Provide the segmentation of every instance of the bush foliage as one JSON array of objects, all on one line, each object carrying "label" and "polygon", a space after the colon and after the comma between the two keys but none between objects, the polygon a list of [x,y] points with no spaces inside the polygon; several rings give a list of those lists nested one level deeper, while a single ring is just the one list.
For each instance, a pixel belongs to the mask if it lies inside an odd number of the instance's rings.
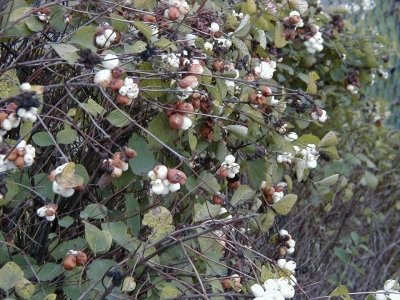
[{"label": "bush foliage", "polygon": [[0,255],[0,297],[11,299],[243,299],[257,296],[254,287],[257,283],[286,281],[287,288],[300,299],[333,295],[349,298],[353,293],[375,290],[399,269],[399,208],[398,169],[400,133],[384,124],[388,114],[386,100],[369,96],[366,90],[388,66],[396,44],[378,33],[362,37],[346,19],[348,12],[342,8],[328,10],[316,1],[188,1],[54,1],[36,6],[28,1],[14,0],[1,4],[0,51],[1,142],[0,153],[0,206],[1,210]]}]

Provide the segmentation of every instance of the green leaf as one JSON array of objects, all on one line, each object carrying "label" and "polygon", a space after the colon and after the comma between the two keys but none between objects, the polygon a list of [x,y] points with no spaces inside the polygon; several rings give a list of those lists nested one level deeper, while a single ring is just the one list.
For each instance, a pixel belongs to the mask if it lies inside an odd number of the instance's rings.
[{"label": "green leaf", "polygon": [[19,187],[14,181],[12,178],[7,178],[6,181],[7,192],[3,199],[0,199],[0,207],[6,205],[14,199],[14,197],[18,195],[20,191]]},{"label": "green leaf", "polygon": [[338,144],[338,140],[335,133],[332,131],[330,131],[322,138],[318,146],[319,147],[330,147],[330,146],[334,147]]},{"label": "green leaf", "polygon": [[339,178],[339,174],[335,174],[328,177],[317,182],[316,183],[317,185],[326,186],[330,186],[336,184]]},{"label": "green leaf", "polygon": [[30,30],[34,32],[39,32],[43,30],[44,28],[44,26],[42,22],[40,22],[36,16],[31,16],[24,21],[26,25],[29,29]]},{"label": "green leaf", "polygon": [[16,68],[7,71],[0,75],[0,98],[7,98],[11,96],[13,96],[19,93],[20,91],[20,83],[16,73]]},{"label": "green leaf", "polygon": [[337,257],[341,260],[343,264],[347,264],[349,260],[349,256],[346,252],[346,251],[341,248],[337,247],[334,247],[334,252]]},{"label": "green leaf", "polygon": [[241,185],[234,193],[230,201],[233,206],[234,206],[241,202],[244,202],[253,198],[254,198],[256,192],[246,185]]},{"label": "green leaf", "polygon": [[101,204],[90,204],[85,207],[85,208],[80,214],[80,218],[87,220],[90,219],[105,219],[106,216],[108,211],[107,207]]},{"label": "green leaf", "polygon": [[152,35],[152,31],[150,27],[145,23],[141,21],[133,21],[133,24],[137,30],[138,29],[148,40],[150,39]]},{"label": "green leaf", "polygon": [[116,127],[123,127],[129,124],[130,123],[129,119],[119,110],[117,109],[112,111],[107,115],[106,120],[108,120],[111,124],[112,125]]},{"label": "green leaf", "polygon": [[224,128],[231,132],[235,135],[241,138],[243,138],[247,137],[248,132],[248,128],[246,126],[240,125],[228,125]]},{"label": "green leaf", "polygon": [[240,58],[242,58],[246,56],[250,58],[251,57],[247,47],[245,43],[240,39],[234,37],[231,39],[234,46],[239,50]]},{"label": "green leaf", "polygon": [[368,171],[366,171],[362,177],[360,183],[364,186],[368,186],[373,189],[374,189],[378,186],[379,182],[377,176],[372,173]]},{"label": "green leaf", "polygon": [[[149,123],[148,130],[163,142],[167,144],[170,142],[172,136],[172,132],[173,132],[169,125],[168,119],[165,113],[160,113]],[[156,151],[162,149],[163,147],[161,144],[149,135],[148,136],[149,147],[154,151]]]},{"label": "green leaf", "polygon": [[320,152],[325,154],[326,155],[330,158],[335,160],[339,160],[340,158],[340,157],[336,148],[331,146],[329,147],[319,148],[319,150]]},{"label": "green leaf", "polygon": [[344,296],[344,299],[351,299],[349,292],[347,287],[343,285],[339,285],[339,286],[335,288],[335,290],[329,295],[332,297]]},{"label": "green leaf", "polygon": [[164,49],[173,51],[177,51],[177,48],[175,44],[169,40],[165,38],[161,38],[161,39],[155,42],[154,45],[156,47],[161,48],[159,49]]},{"label": "green leaf", "polygon": [[318,145],[320,142],[319,138],[312,134],[307,134],[300,136],[297,141],[294,143],[302,148],[304,148],[307,144],[311,144]]},{"label": "green leaf", "polygon": [[18,296],[24,299],[31,299],[32,296],[35,290],[35,288],[33,284],[28,280],[24,278],[21,278],[17,283],[15,286],[15,291]]},{"label": "green leaf", "polygon": [[70,64],[74,64],[77,60],[79,57],[78,53],[76,53],[80,50],[72,45],[64,43],[59,43],[61,44],[50,44],[51,46],[60,57],[65,60]]},{"label": "green leaf", "polygon": [[33,141],[37,146],[42,147],[47,147],[53,145],[53,142],[51,138],[49,133],[47,132],[41,131],[43,132],[38,132],[33,135],[32,138]]},{"label": "green leaf", "polygon": [[56,300],[57,296],[56,294],[49,294],[43,299],[46,300]]},{"label": "green leaf", "polygon": [[284,25],[280,23],[278,23],[275,28],[274,35],[274,41],[277,48],[281,48],[285,47],[288,43],[285,38],[283,32],[284,34]]},{"label": "green leaf", "polygon": [[76,164],[75,167],[75,174],[80,176],[83,177],[84,181],[84,184],[88,184],[90,177],[86,169],[83,165],[79,164]]},{"label": "green leaf", "polygon": [[139,236],[140,231],[141,227],[140,210],[140,208],[138,200],[128,193],[127,195],[125,195],[125,216],[127,224],[127,226],[131,234],[135,236]]},{"label": "green leaf", "polygon": [[33,128],[33,123],[31,122],[24,122],[20,125],[20,129],[19,131],[20,137],[21,137],[26,140],[29,139],[30,136]]},{"label": "green leaf", "polygon": [[149,146],[144,139],[135,133],[129,138],[128,144],[129,147],[136,150],[137,154],[135,158],[129,160],[129,164],[134,174],[144,176],[152,169],[156,162],[153,153],[150,151]]},{"label": "green leaf", "polygon": [[250,29],[250,17],[247,13],[241,20],[241,21],[238,27],[233,34],[234,36],[241,37],[247,35]]},{"label": "green leaf", "polygon": [[70,216],[66,216],[64,217],[60,219],[59,218],[58,224],[59,226],[67,228],[71,226],[74,222],[74,218],[73,218]]},{"label": "green leaf", "polygon": [[149,210],[150,211],[143,216],[142,224],[149,226],[152,230],[152,234],[147,238],[152,242],[159,240],[167,235],[176,228],[172,225],[172,214],[167,208],[160,206],[154,208]]},{"label": "green leaf", "polygon": [[259,227],[262,232],[266,232],[273,226],[275,219],[275,214],[272,210],[268,210],[267,213],[265,213],[261,215],[256,217],[256,220]]},{"label": "green leaf", "polygon": [[260,280],[262,282],[264,282],[269,279],[274,279],[275,277],[275,273],[271,267],[270,265],[263,265],[261,269]]},{"label": "green leaf", "polygon": [[98,51],[94,44],[94,40],[96,29],[96,27],[92,26],[80,26],[78,30],[74,32],[70,41],[70,43],[76,44],[82,47],[83,48],[88,48],[94,51]]},{"label": "green leaf", "polygon": [[279,214],[282,215],[287,215],[291,210],[295,203],[296,203],[298,196],[294,194],[287,194],[279,201],[273,205],[274,210]]},{"label": "green leaf", "polygon": [[123,282],[121,290],[124,292],[130,292],[136,289],[136,283],[134,277],[130,276],[126,276],[128,277],[125,277]]},{"label": "green leaf", "polygon": [[188,139],[190,148],[193,152],[196,148],[197,144],[198,141],[197,138],[193,133],[192,131],[188,131]]},{"label": "green leaf", "polygon": [[214,175],[205,171],[203,171],[198,178],[197,181],[198,184],[209,193],[214,194],[218,192],[220,188],[220,185]]},{"label": "green leaf", "polygon": [[77,133],[74,129],[68,128],[67,128],[58,132],[56,136],[56,139],[58,143],[68,145],[68,144],[72,144],[77,138]]},{"label": "green leaf", "polygon": [[161,292],[160,299],[169,299],[178,297],[181,293],[179,289],[178,289],[173,285],[174,284],[168,283],[164,285]]},{"label": "green leaf", "polygon": [[80,103],[80,106],[82,106],[90,113],[94,116],[97,117],[97,116],[102,114],[105,110],[104,108],[91,98],[90,97],[86,103]]},{"label": "green leaf", "polygon": [[221,205],[216,205],[205,202],[204,204],[196,203],[194,206],[194,211],[193,222],[197,222],[214,218],[220,214]]},{"label": "green leaf", "polygon": [[112,242],[112,236],[110,232],[98,229],[97,227],[87,222],[84,222],[85,226],[85,238],[90,248],[94,254],[95,255],[102,253],[104,253],[110,250]]},{"label": "green leaf", "polygon": [[258,189],[260,186],[263,180],[265,180],[267,167],[266,162],[264,159],[259,159],[261,160],[257,160],[247,161],[245,168],[249,176],[249,183],[253,189]]},{"label": "green leaf", "polygon": [[146,43],[142,41],[136,41],[133,45],[129,52],[133,54],[139,54],[145,51],[146,51],[147,47],[147,43]]},{"label": "green leaf", "polygon": [[125,223],[121,221],[104,223],[101,224],[103,231],[108,232],[111,234],[113,240],[119,245],[123,247],[132,253],[133,253],[137,252],[141,245],[141,241],[135,238],[134,238],[129,234],[128,233],[128,229]]},{"label": "green leaf", "polygon": [[[94,287],[91,288],[98,290],[96,289],[102,290],[103,292],[104,288],[101,281],[99,281],[99,278],[101,278],[113,267],[117,266],[117,264],[115,261],[107,259],[96,259],[88,266],[87,271],[86,273],[88,278],[92,284],[97,283]],[[104,280],[104,284],[108,281]]]},{"label": "green leaf", "polygon": [[19,281],[21,279],[24,277],[24,273],[20,267],[14,262],[7,262],[0,270],[0,288],[7,292],[16,285]]},{"label": "green leaf", "polygon": [[128,25],[128,21],[122,16],[118,14],[114,13],[112,13],[111,16],[111,23],[114,29],[120,32],[124,32],[124,33],[128,32],[129,28]]},{"label": "green leaf", "polygon": [[41,281],[50,281],[54,279],[60,275],[64,272],[64,270],[62,266],[58,264],[47,262],[49,263],[46,263],[41,267],[37,273],[37,275]]}]

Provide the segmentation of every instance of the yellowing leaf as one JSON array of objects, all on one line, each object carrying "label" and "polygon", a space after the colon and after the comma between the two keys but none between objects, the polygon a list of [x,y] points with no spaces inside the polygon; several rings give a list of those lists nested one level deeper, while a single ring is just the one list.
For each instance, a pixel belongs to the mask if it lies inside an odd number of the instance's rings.
[{"label": "yellowing leaf", "polygon": [[317,72],[313,71],[311,71],[310,73],[309,71],[308,83],[306,93],[315,94],[317,93],[317,88],[316,81],[320,78]]},{"label": "yellowing leaf", "polygon": [[65,188],[73,188],[83,184],[84,183],[84,179],[82,176],[75,174],[75,163],[73,162],[69,162],[64,168],[62,172],[55,177],[55,181],[60,185]]}]

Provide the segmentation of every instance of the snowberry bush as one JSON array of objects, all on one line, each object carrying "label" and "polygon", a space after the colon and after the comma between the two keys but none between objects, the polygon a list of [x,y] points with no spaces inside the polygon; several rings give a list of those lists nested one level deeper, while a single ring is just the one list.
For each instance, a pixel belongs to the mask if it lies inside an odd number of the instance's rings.
[{"label": "snowberry bush", "polygon": [[[0,298],[45,299],[154,299],[243,298],[273,300],[326,296],[336,283],[332,281],[323,295],[302,287],[315,285],[302,272],[315,260],[307,259],[304,252],[318,249],[332,251],[332,244],[323,249],[304,239],[299,228],[304,220],[320,222],[334,205],[334,195],[350,195],[352,177],[337,169],[350,156],[353,143],[348,138],[361,123],[379,130],[387,116],[383,107],[371,109],[362,118],[360,104],[367,95],[363,86],[370,85],[385,53],[383,38],[373,42],[353,34],[344,21],[345,14],[326,9],[317,1],[291,0],[257,2],[253,0],[231,3],[220,1],[85,1],[47,2],[37,7],[29,1],[18,0],[2,4],[0,35],[0,206],[2,215],[0,238]],[[360,184],[375,188],[384,180],[363,169]],[[363,159],[376,172],[387,166],[374,165],[368,154]],[[314,218],[307,210],[321,205]],[[340,288],[331,296],[347,296]],[[305,207],[298,216],[292,214],[298,207]],[[385,288],[385,297],[395,293]],[[328,271],[336,275],[339,271],[332,267]]]}]

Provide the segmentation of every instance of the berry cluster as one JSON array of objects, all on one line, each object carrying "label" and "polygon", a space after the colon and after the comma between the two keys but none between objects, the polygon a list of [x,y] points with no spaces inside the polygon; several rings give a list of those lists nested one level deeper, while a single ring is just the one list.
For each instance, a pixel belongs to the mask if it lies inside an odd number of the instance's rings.
[{"label": "berry cluster", "polygon": [[225,158],[224,162],[222,163],[220,167],[217,171],[217,175],[221,177],[222,178],[227,178],[227,177],[231,179],[235,178],[236,176],[240,171],[240,166],[239,164],[235,162],[235,157],[232,155],[227,155]]},{"label": "berry cluster", "polygon": [[47,221],[51,222],[55,219],[58,207],[58,205],[56,204],[48,204],[48,205],[41,207],[36,211],[37,215],[42,218],[45,217]]},{"label": "berry cluster", "polygon": [[276,62],[274,61],[262,61],[258,66],[254,68],[253,72],[256,77],[259,77],[263,79],[272,79],[273,75],[276,70]]},{"label": "berry cluster", "polygon": [[316,168],[317,164],[317,160],[319,156],[319,152],[316,148],[316,145],[312,144],[308,144],[306,148],[307,149],[301,149],[297,146],[294,146],[294,148],[296,152],[296,154],[300,154],[305,162],[306,169],[307,168]]},{"label": "berry cluster", "polygon": [[280,201],[284,196],[284,190],[287,185],[285,182],[281,182],[274,186],[272,186],[268,187],[266,182],[264,181],[263,181],[260,187],[261,190],[266,201],[270,204],[274,204]]},{"label": "berry cluster", "polygon": [[121,33],[118,32],[114,30],[114,28],[107,23],[105,23],[101,26],[97,27],[95,35],[95,43],[96,47],[101,48],[108,47],[112,44],[116,44],[120,42],[122,37]]},{"label": "berry cluster", "polygon": [[85,49],[81,49],[79,52],[80,59],[79,57],[78,62],[79,63],[83,64],[85,68],[92,69],[93,69],[95,65],[101,63],[101,58],[97,54],[93,53],[91,49],[87,48]]},{"label": "berry cluster", "polygon": [[52,183],[53,192],[64,197],[71,197],[77,191],[81,191],[84,187],[83,182],[83,178],[75,174],[75,169],[73,168],[72,172],[64,175],[64,169],[71,163],[66,163],[60,166],[59,166],[54,170],[50,172],[48,178]]},{"label": "berry cluster", "polygon": [[258,284],[251,286],[251,290],[254,296],[255,296],[254,300],[281,300],[293,298],[295,294],[294,286],[296,285],[296,280],[293,275],[288,278],[284,277],[277,279],[270,279],[266,280],[262,286]]},{"label": "berry cluster", "polygon": [[185,17],[184,16],[188,14],[190,10],[190,7],[188,3],[184,0],[169,0],[168,3],[169,7],[164,11],[164,17],[168,19],[173,21],[177,20],[181,20]]},{"label": "berry cluster", "polygon": [[28,144],[23,140],[17,144],[10,152],[8,148],[1,149],[3,150],[0,153],[0,172],[4,172],[8,170],[12,170],[17,168],[21,169],[25,167],[30,167],[34,163],[34,159],[36,154],[36,150],[32,145]]},{"label": "berry cluster", "polygon": [[360,80],[359,77],[359,72],[355,70],[354,70],[346,77],[345,82],[345,86],[348,91],[353,94],[357,94],[361,86]]},{"label": "berry cluster", "polygon": [[32,91],[32,86],[26,82],[22,84],[20,88],[23,93],[18,95],[13,98],[14,102],[17,106],[16,112],[18,116],[24,121],[37,122],[37,116],[38,108],[40,107],[40,103],[36,92]]},{"label": "berry cluster", "polygon": [[180,186],[186,184],[187,177],[185,173],[179,170],[175,169],[171,169],[163,165],[158,165],[153,168],[153,170],[148,173],[148,177],[150,178],[151,182],[151,189],[152,193],[159,195],[164,195],[178,191],[182,187]]},{"label": "berry cluster", "polygon": [[327,112],[324,110],[318,107],[315,107],[313,111],[311,112],[311,116],[314,121],[318,121],[322,123],[326,122],[328,118]]},{"label": "berry cluster", "polygon": [[[314,54],[316,52],[321,52],[323,49],[323,43],[324,41],[322,37],[322,33],[318,31],[318,32],[316,32],[314,36],[310,37],[309,39],[304,42],[304,46],[305,45],[307,50],[310,54]],[[317,29],[318,30],[320,28],[314,25]]]},{"label": "berry cluster", "polygon": [[192,104],[185,102],[179,102],[165,111],[169,119],[170,128],[175,129],[188,130],[193,124],[191,118],[190,119],[190,114],[194,112],[194,108]]},{"label": "berry cluster", "polygon": [[240,275],[236,274],[234,274],[227,278],[223,279],[222,284],[222,285],[226,290],[229,289],[233,289],[238,292],[240,292],[242,289],[241,279]]},{"label": "berry cluster", "polygon": [[8,191],[6,183],[6,173],[0,173],[0,200],[4,198],[4,197],[7,193]]},{"label": "berry cluster", "polygon": [[117,178],[121,176],[123,172],[128,170],[129,168],[129,159],[133,158],[137,156],[137,154],[135,150],[127,147],[125,147],[122,152],[119,151],[114,153],[112,158],[104,159],[101,168],[101,170],[107,174],[111,175],[112,178]]},{"label": "berry cluster", "polygon": [[270,88],[266,86],[262,86],[260,89],[251,93],[249,97],[250,103],[258,106],[263,107],[267,105],[274,106],[272,105],[277,105],[279,102],[279,100],[275,100],[274,96],[273,96],[271,88]]},{"label": "berry cluster", "polygon": [[43,8],[42,8],[38,11],[36,13],[37,18],[41,21],[47,23],[49,23],[51,17],[50,16],[50,9],[47,7]]},{"label": "berry cluster", "polygon": [[87,262],[87,255],[83,251],[69,250],[63,262],[63,266],[65,270],[72,270],[77,266],[84,266]]},{"label": "berry cluster", "polygon": [[117,83],[114,87],[117,88],[122,83],[123,85],[119,88],[117,98],[117,102],[122,105],[131,105],[133,101],[133,99],[137,98],[139,94],[139,88],[138,84],[134,83],[134,81],[132,78],[126,77],[123,82],[121,79],[114,79],[112,83],[111,84],[113,90],[113,83],[113,82],[117,81]]},{"label": "berry cluster", "polygon": [[287,254],[293,254],[295,251],[295,244],[296,244],[295,240],[293,240],[291,235],[289,234],[287,230],[283,229],[282,228],[279,232],[279,242],[278,240],[279,245],[281,245],[279,249],[279,254],[280,256],[284,256]]},{"label": "berry cluster", "polygon": [[375,299],[378,300],[400,300],[400,285],[398,281],[399,280],[397,280],[390,279],[385,282],[383,290],[378,290],[375,294]]}]

